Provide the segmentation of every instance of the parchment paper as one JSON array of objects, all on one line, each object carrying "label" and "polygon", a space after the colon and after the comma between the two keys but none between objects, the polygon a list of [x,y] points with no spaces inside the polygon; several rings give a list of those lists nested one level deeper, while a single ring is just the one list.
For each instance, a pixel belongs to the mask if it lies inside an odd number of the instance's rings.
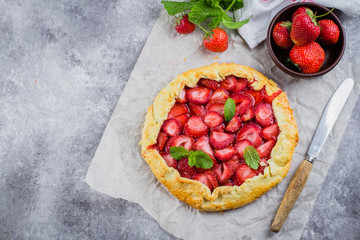
[{"label": "parchment paper", "polygon": [[[269,238],[284,239],[298,239],[301,235],[329,167],[333,159],[359,93],[359,66],[349,63],[341,63],[329,73],[319,78],[308,80],[289,77],[276,67],[271,60],[264,43],[260,44],[257,48],[250,50],[235,31],[229,31],[229,48],[225,53],[217,54],[205,50],[202,45],[202,32],[198,29],[190,35],[179,35],[173,29],[173,20],[163,12],[154,27],[148,39],[109,122],[86,176],[86,182],[99,192],[140,204],[152,217],[158,221],[161,227],[175,236],[185,239],[261,239]],[[177,200],[154,176],[146,162],[141,158],[139,142],[145,114],[157,93],[176,76],[187,70],[209,64],[214,62],[232,62],[249,66],[256,69],[275,81],[287,93],[297,121],[300,139],[287,177],[277,186],[254,202],[242,208],[218,213],[200,212]],[[315,163],[307,184],[280,232],[276,234],[270,232],[269,227],[290,180],[294,172],[304,157],[327,101],[340,82],[349,76],[355,80],[355,86],[318,159]]]}]

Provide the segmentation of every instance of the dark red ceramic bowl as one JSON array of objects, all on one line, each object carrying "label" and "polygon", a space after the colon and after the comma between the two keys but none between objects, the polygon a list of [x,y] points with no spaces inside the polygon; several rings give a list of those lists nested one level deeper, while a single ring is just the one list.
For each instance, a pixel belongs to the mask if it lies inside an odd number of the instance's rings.
[{"label": "dark red ceramic bowl", "polygon": [[331,10],[321,5],[314,3],[302,2],[300,3],[295,3],[288,6],[283,9],[278,13],[276,15],[271,22],[267,34],[267,45],[269,53],[271,57],[274,62],[281,70],[290,75],[295,77],[304,78],[309,78],[319,76],[324,74],[328,72],[334,68],[342,58],[345,48],[345,32],[343,27],[341,23],[337,17],[333,12],[323,17],[316,19],[319,21],[323,19],[329,19],[333,21],[338,25],[340,32],[340,36],[338,42],[334,45],[328,47],[320,44],[324,50],[326,55],[325,60],[322,66],[318,72],[310,74],[306,74],[301,72],[294,66],[291,63],[287,62],[289,55],[289,50],[285,50],[278,47],[274,42],[272,36],[272,31],[276,23],[282,21],[286,21],[291,19],[291,15],[300,7],[307,7],[313,10],[316,15],[321,15]]}]

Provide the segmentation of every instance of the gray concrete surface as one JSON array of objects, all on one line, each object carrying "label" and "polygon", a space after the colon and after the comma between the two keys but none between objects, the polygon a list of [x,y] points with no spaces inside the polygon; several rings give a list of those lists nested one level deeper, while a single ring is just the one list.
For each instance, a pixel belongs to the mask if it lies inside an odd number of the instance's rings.
[{"label": "gray concrete surface", "polygon": [[[146,40],[163,7],[158,1],[132,1],[128,0],[112,1],[8,1],[0,0],[0,239],[176,239],[162,229],[139,205],[120,199],[115,199],[94,191],[84,181],[85,175],[107,123]],[[335,159],[330,169],[301,239],[360,239],[359,198],[360,166],[359,162],[360,126],[360,100],[353,112]],[[342,16],[347,34],[347,49],[343,60],[360,63],[359,36],[356,25],[360,18],[352,19]]]}]

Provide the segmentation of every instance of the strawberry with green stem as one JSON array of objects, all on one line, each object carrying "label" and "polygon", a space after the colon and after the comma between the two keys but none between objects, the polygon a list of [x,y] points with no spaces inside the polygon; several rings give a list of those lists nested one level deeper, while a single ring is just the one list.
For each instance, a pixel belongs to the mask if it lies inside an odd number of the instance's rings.
[{"label": "strawberry with green stem", "polygon": [[294,44],[291,39],[290,37],[291,23],[290,21],[283,21],[278,23],[274,26],[274,28],[272,34],[273,39],[276,45],[284,49],[290,49]]},{"label": "strawberry with green stem", "polygon": [[291,61],[301,72],[309,74],[318,72],[323,63],[325,59],[325,53],[321,46],[316,42],[313,42],[309,44],[304,46],[297,46],[295,45],[291,50],[289,55],[290,59],[289,61]]},{"label": "strawberry with green stem", "polygon": [[319,21],[320,29],[321,27],[320,36],[320,42],[326,46],[330,46],[336,44],[338,40],[340,35],[340,31],[338,26],[331,20],[327,19],[326,19]]},{"label": "strawberry with green stem", "polygon": [[178,18],[178,19],[175,26],[175,29],[178,33],[183,34],[187,34],[192,33],[195,29],[196,25],[188,20],[188,15],[186,14]]},{"label": "strawberry with green stem", "polygon": [[306,13],[302,13],[295,16],[293,20],[290,35],[291,40],[293,41],[295,45],[302,46],[306,45],[314,41],[319,37],[320,33],[320,27],[316,19],[324,16],[328,14],[334,10],[334,8],[330,11],[322,15],[318,16],[315,15],[312,10],[306,8]]}]

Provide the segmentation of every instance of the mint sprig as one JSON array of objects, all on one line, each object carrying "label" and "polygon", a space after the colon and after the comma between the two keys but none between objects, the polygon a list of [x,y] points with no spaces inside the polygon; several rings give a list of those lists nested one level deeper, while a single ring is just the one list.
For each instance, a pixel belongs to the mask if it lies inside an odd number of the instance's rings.
[{"label": "mint sprig", "polygon": [[184,158],[188,158],[188,163],[190,167],[195,166],[199,168],[208,169],[212,167],[213,166],[213,162],[209,155],[204,152],[200,151],[189,151],[183,147],[181,146],[178,147],[174,146],[170,148],[170,154],[174,159],[179,160]]},{"label": "mint sprig", "polygon": [[[189,17],[189,21],[193,23],[198,25],[201,29],[205,31],[206,36],[211,35],[213,29],[217,28],[222,22],[225,27],[232,29],[236,29],[239,28],[248,22],[252,16],[245,20],[239,22],[235,22],[235,19],[229,16],[227,13],[230,10],[234,11],[243,7],[243,0],[192,0],[188,2],[162,1],[163,4],[169,15],[183,14],[187,13]],[[210,30],[206,30],[203,26],[199,25],[209,19],[211,20],[208,26],[209,26]]]},{"label": "mint sprig", "polygon": [[236,110],[236,106],[235,102],[232,98],[228,98],[225,103],[224,107],[224,111],[225,121],[230,121],[235,115]]},{"label": "mint sprig", "polygon": [[208,169],[212,167],[213,166],[213,162],[209,155],[201,151],[190,151],[190,154],[188,160],[188,164],[191,166],[195,166],[199,168]]},{"label": "mint sprig", "polygon": [[188,150],[181,146],[177,147],[178,146],[172,146],[170,149],[170,154],[174,159],[179,160],[185,158],[187,158],[189,155],[190,154]]},{"label": "mint sprig", "polygon": [[260,158],[258,153],[256,149],[252,146],[247,146],[244,151],[244,158],[247,165],[251,168],[257,170],[259,166],[259,162]]}]

